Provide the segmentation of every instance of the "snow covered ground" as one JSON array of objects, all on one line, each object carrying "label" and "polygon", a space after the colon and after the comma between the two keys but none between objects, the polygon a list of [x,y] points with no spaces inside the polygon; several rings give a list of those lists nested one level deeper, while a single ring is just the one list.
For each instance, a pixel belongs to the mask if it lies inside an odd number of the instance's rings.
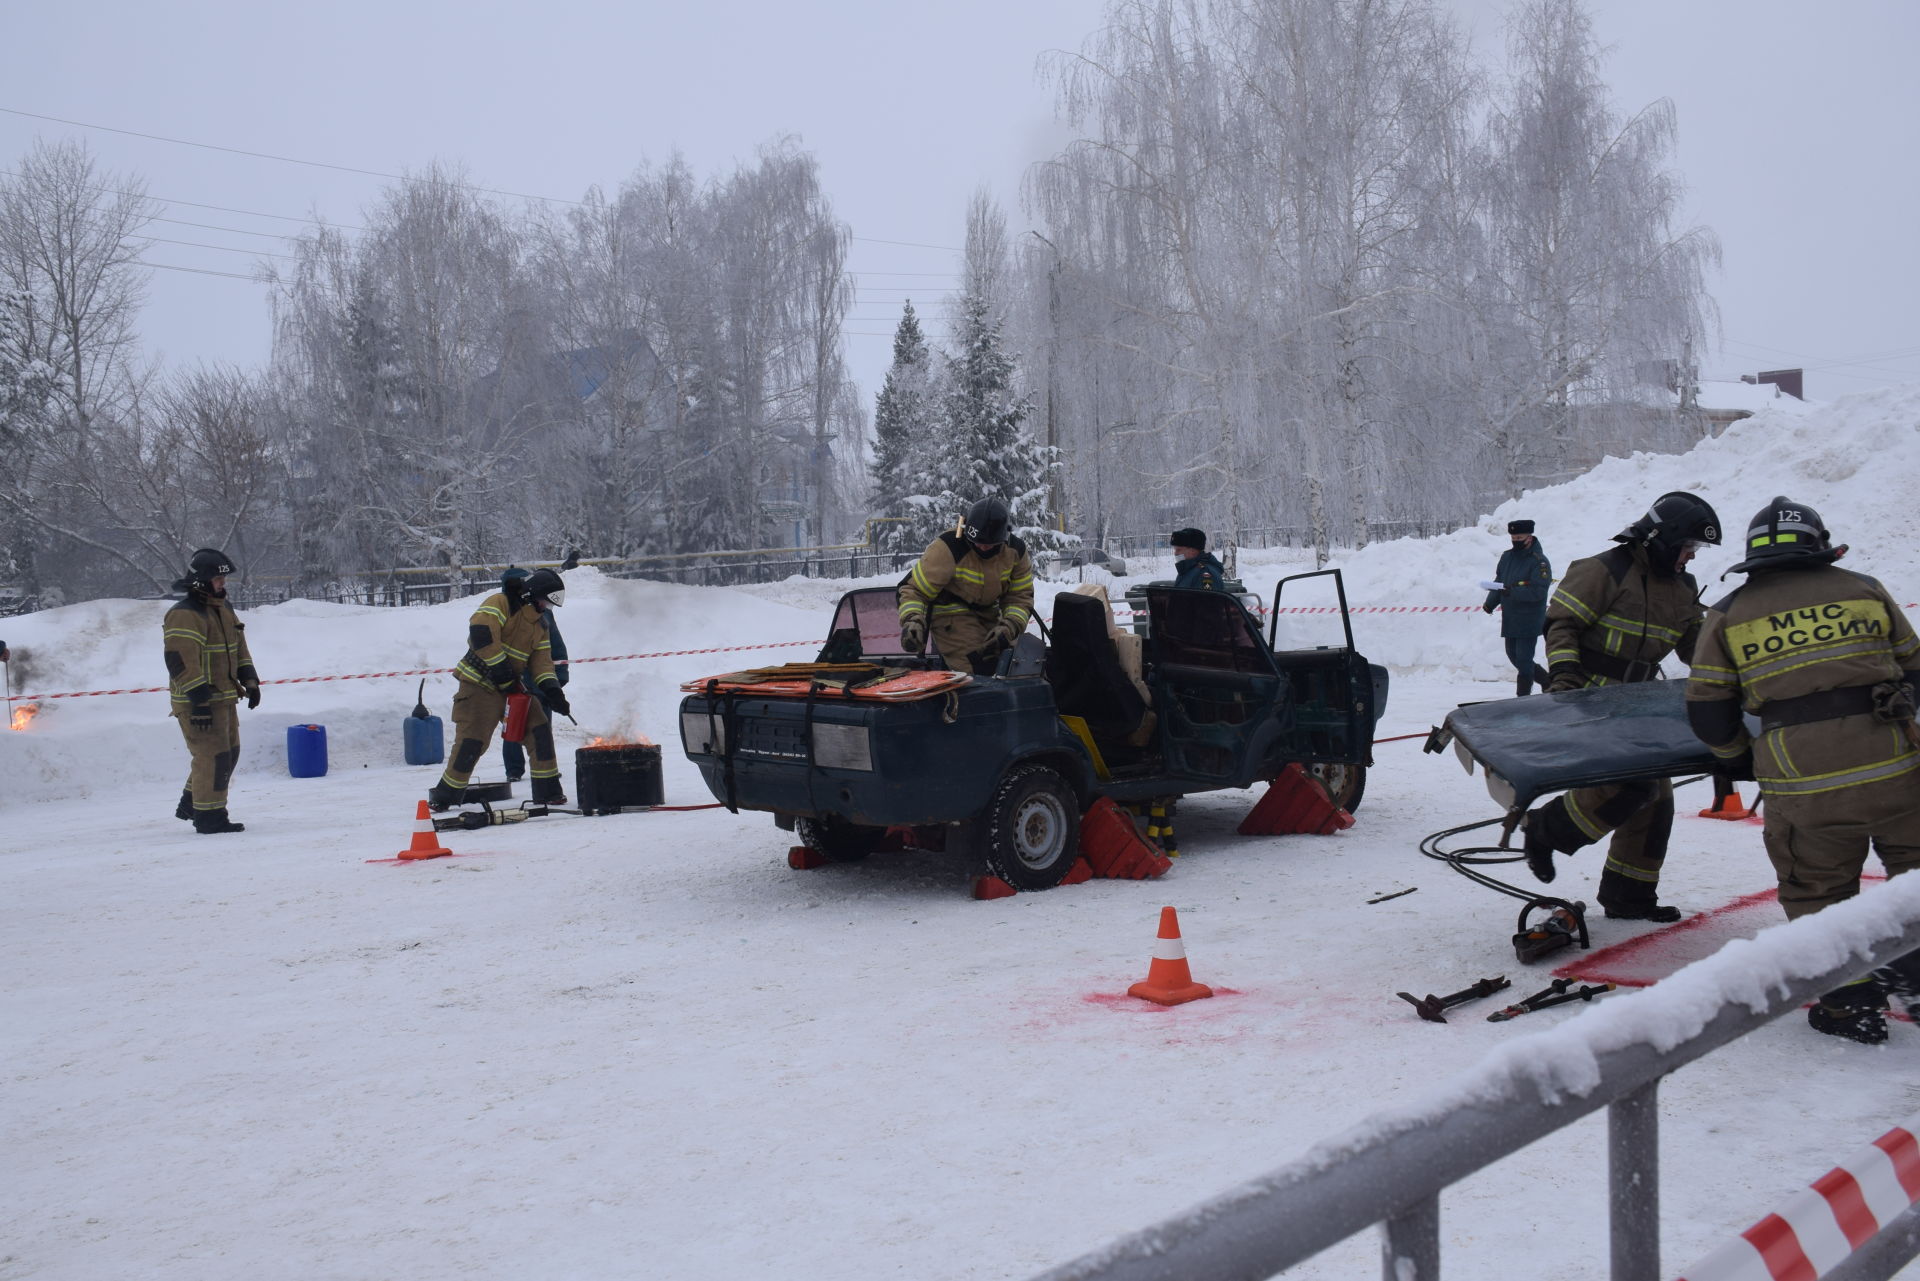
[{"label": "snow covered ground", "polygon": [[[1491,1025],[1476,1006],[1445,1027],[1420,1022],[1394,991],[1445,992],[1503,973],[1523,996],[1548,978],[1512,960],[1513,906],[1417,854],[1426,832],[1496,813],[1479,782],[1412,741],[1381,745],[1357,827],[1335,837],[1240,838],[1232,830],[1255,796],[1220,792],[1182,805],[1182,858],[1160,882],[1099,882],[983,904],[966,897],[969,869],[925,853],[796,873],[769,818],[717,810],[545,821],[448,838],[464,857],[408,866],[368,864],[405,846],[429,770],[397,764],[413,680],[270,685],[260,711],[242,714],[247,749],[231,807],[248,832],[209,842],[170,817],[185,759],[160,694],[54,700],[25,734],[0,733],[0,895],[4,895],[5,1192],[0,1194],[0,1279],[194,1278],[1020,1278],[1269,1169],[1381,1109],[1404,1105],[1516,1039],[1583,1017],[1576,1006]],[[1597,550],[1664,488],[1700,488],[1737,534],[1777,490],[1814,505],[1902,601],[1920,599],[1910,478],[1920,472],[1920,391],[1854,397],[1801,417],[1762,414],[1684,457],[1622,460],[1444,538],[1373,547],[1342,562],[1356,605],[1475,604],[1510,514],[1533,515],[1556,565]],[[1902,1024],[1881,1052],[1820,1038],[1789,1017],[1677,1074],[1662,1089],[1663,1218],[1669,1271],[1686,1264],[1920,1105],[1920,1031]],[[1606,1275],[1604,1123],[1596,1117],[1447,1192],[1441,1227],[1450,1275]],[[738,592],[619,582],[579,573],[561,618],[576,657],[817,639],[838,584],[794,582]],[[461,649],[467,604],[397,611],[295,603],[246,615],[256,657],[268,678],[447,666]],[[1456,703],[1510,690],[1493,621],[1480,614],[1360,614],[1360,648],[1397,669],[1383,736],[1424,730]],[[151,685],[159,674],[156,603],[96,602],[6,622],[31,693]],[[796,648],[579,665],[571,693],[582,726],[562,729],[563,762],[586,733],[641,730],[664,742],[669,803],[709,800],[674,739],[675,685],[696,674],[811,654]],[[1708,909],[1771,883],[1757,828],[1692,818],[1707,797],[1683,793],[1663,895],[1690,909]],[[1145,971],[1160,905],[1177,904],[1194,973],[1218,998],[1165,1011],[1120,996]],[[326,724],[333,770],[321,780],[285,777],[284,726]],[[1324,1279],[1376,1274],[1376,1241],[1364,1234],[1289,1274]],[[1599,855],[1570,859],[1555,890],[1591,899]],[[1597,919],[1597,946],[1650,928]],[[1248,555],[1249,581],[1278,576],[1280,559]],[[429,677],[427,702],[443,716],[452,685]]]}]

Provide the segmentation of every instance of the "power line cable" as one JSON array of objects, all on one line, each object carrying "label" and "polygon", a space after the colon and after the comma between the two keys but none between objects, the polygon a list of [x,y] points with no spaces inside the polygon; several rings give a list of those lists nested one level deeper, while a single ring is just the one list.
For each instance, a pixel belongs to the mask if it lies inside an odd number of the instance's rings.
[{"label": "power line cable", "polygon": [[[108,132],[176,145],[192,147],[280,162],[405,182],[419,180],[407,175],[207,143],[80,121],[0,106],[0,112],[80,128]],[[585,201],[497,189],[462,183],[448,183],[457,189],[576,207],[584,205]],[[954,252],[965,252],[954,246],[856,236],[850,236],[851,241]]]}]

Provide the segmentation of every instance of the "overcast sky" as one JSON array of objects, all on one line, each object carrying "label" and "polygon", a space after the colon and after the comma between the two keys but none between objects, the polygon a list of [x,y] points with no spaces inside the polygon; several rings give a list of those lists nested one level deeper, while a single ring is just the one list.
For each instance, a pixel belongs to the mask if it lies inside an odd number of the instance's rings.
[{"label": "overcast sky", "polygon": [[[819,158],[835,209],[851,226],[861,294],[848,337],[855,371],[869,397],[878,385],[903,296],[936,306],[954,280],[967,196],[984,183],[1018,222],[1021,173],[1065,139],[1035,61],[1044,50],[1076,47],[1101,19],[1105,0],[985,0],[917,5],[861,0],[711,4],[554,0],[542,7],[485,0],[341,0],[322,6],[111,0],[63,4],[0,0],[0,156],[8,169],[37,136],[82,138],[106,168],[142,174],[168,219],[146,258],[179,269],[155,271],[143,331],[153,355],[254,365],[265,359],[270,331],[264,288],[245,277],[259,253],[313,212],[352,225],[384,179],[25,117],[19,112],[348,168],[395,173],[438,159],[465,164],[475,184],[566,200],[679,149],[702,175],[749,157],[765,139],[795,133]],[[1726,261],[1711,289],[1722,310],[1724,344],[1703,358],[1707,378],[1800,364],[1812,399],[1920,379],[1920,83],[1911,66],[1920,38],[1916,0],[1599,0],[1593,6],[1617,106],[1629,111],[1665,95],[1676,102],[1690,218],[1719,232]],[[1455,0],[1483,58],[1499,58],[1501,3]]]}]

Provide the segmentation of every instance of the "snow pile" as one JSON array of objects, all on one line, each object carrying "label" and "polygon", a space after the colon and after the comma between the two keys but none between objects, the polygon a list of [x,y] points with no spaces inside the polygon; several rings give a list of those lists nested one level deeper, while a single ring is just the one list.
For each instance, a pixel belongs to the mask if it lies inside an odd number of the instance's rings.
[{"label": "snow pile", "polygon": [[[1720,576],[1737,561],[1750,517],[1779,493],[1818,509],[1838,541],[1852,544],[1845,566],[1882,579],[1900,602],[1920,601],[1920,509],[1914,502],[1911,478],[1920,475],[1920,386],[1866,392],[1818,405],[1764,411],[1681,455],[1646,454],[1608,460],[1571,482],[1527,493],[1498,507],[1473,526],[1431,539],[1384,542],[1338,558],[1351,603],[1375,605],[1479,605],[1485,595],[1478,588],[1509,544],[1505,526],[1511,519],[1532,518],[1557,575],[1573,560],[1598,554],[1662,492],[1693,491],[1712,504],[1724,523],[1722,546],[1704,549],[1691,567],[1709,605],[1744,579]],[[1429,668],[1493,680],[1508,673],[1495,619],[1476,613],[1358,615],[1354,622],[1357,645],[1373,660],[1397,668]],[[1242,579],[1266,593],[1279,572],[1298,572],[1298,554],[1253,551],[1241,554]],[[1282,632],[1307,624],[1283,615]]]}]

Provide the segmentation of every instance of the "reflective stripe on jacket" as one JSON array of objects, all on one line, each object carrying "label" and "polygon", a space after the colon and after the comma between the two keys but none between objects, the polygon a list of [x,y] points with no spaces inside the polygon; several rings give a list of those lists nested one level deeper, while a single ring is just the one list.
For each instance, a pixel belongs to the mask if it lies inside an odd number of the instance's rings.
[{"label": "reflective stripe on jacket", "polygon": [[898,615],[902,622],[914,617],[939,619],[973,612],[990,621],[1005,619],[1023,632],[1032,616],[1034,593],[1032,563],[1023,542],[1010,538],[992,557],[984,558],[967,543],[957,559],[946,535],[931,542],[898,590]]},{"label": "reflective stripe on jacket", "polygon": [[[1569,662],[1587,665],[1582,653],[1600,654],[1619,664],[1645,664],[1647,680],[1660,661],[1673,652],[1690,661],[1703,612],[1695,579],[1684,571],[1664,576],[1653,571],[1643,546],[1631,543],[1598,556],[1574,561],[1553,592],[1547,610],[1547,667]],[[1588,685],[1614,684],[1619,678],[1588,670]]]},{"label": "reflective stripe on jacket", "polygon": [[[243,684],[242,669],[248,669],[248,677],[257,681],[242,625],[226,599],[191,593],[170,608],[163,619],[163,650],[168,671],[171,702],[176,711],[197,702],[233,702],[238,698]],[[208,694],[195,696],[200,689],[208,689]]]},{"label": "reflective stripe on jacket", "polygon": [[469,619],[469,651],[455,667],[456,677],[489,688],[501,688],[490,671],[503,667],[508,684],[523,675],[533,687],[555,677],[551,656],[551,638],[537,608],[529,600],[515,608],[503,592],[488,597]]}]

